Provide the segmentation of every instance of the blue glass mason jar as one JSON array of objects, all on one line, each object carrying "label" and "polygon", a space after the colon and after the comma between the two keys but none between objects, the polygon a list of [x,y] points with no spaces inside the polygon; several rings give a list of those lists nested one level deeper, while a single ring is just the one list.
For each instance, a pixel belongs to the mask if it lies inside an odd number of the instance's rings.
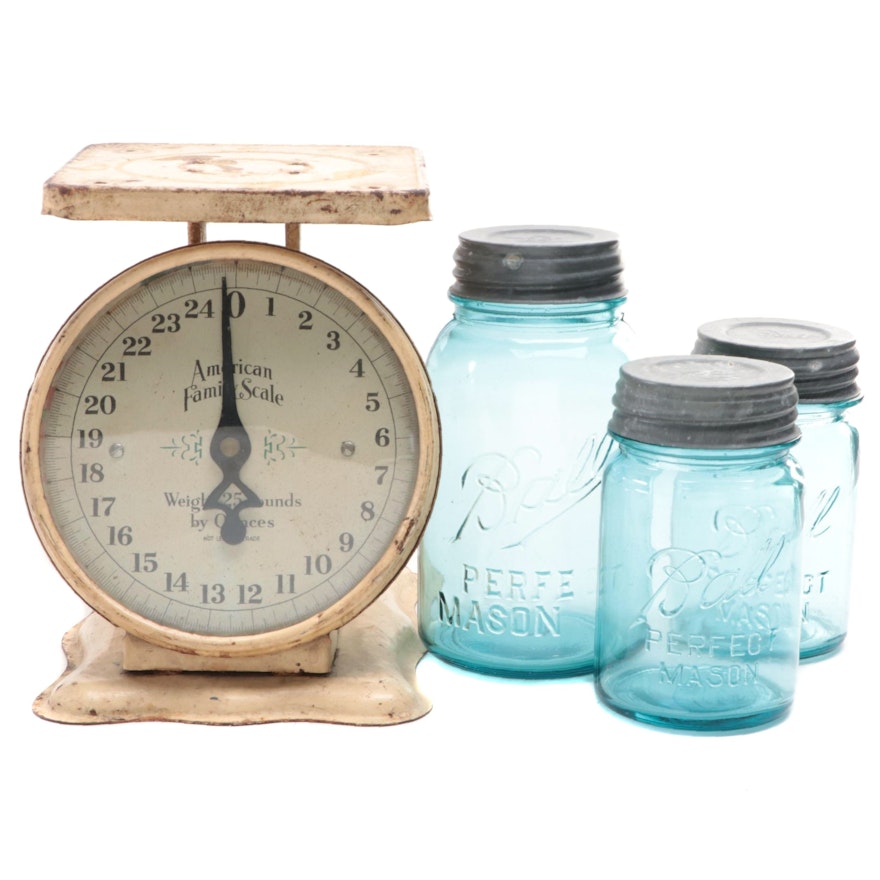
[{"label": "blue glass mason jar", "polygon": [[609,465],[603,483],[595,681],[599,699],[619,713],[655,725],[696,730],[726,730],[762,725],[785,714],[794,696],[800,629],[799,591],[802,482],[790,450],[799,437],[793,372],[782,366],[755,360],[702,356],[636,359],[622,367],[609,428],[619,443],[620,453]]},{"label": "blue glass mason jar", "polygon": [[854,336],[842,328],[791,319],[739,318],[710,322],[699,327],[695,352],[719,353],[780,362],[794,371],[799,398],[799,425],[803,436],[794,454],[804,473],[804,522],[800,658],[823,657],[838,648],[845,638],[848,620],[859,457],[859,434],[849,419],[853,407],[863,398],[856,382],[859,358]]},{"label": "blue glass mason jar", "polygon": [[593,669],[600,484],[613,444],[607,432],[611,396],[630,333],[622,318],[625,296],[617,236],[606,231],[576,227],[529,226],[479,229],[461,233],[450,295],[455,308],[453,320],[442,330],[427,360],[443,431],[443,457],[437,497],[419,549],[419,623],[421,636],[432,653],[451,663],[486,673],[517,677],[551,677],[587,673]]}]

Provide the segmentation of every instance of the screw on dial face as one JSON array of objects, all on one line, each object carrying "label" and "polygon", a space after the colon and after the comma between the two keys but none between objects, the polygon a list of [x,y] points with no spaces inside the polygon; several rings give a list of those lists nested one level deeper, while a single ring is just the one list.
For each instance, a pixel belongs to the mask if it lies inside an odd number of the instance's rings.
[{"label": "screw on dial face", "polygon": [[31,391],[23,425],[22,462],[25,489],[34,524],[57,569],[89,604],[117,625],[156,644],[214,655],[255,654],[290,647],[344,624],[379,595],[413,551],[433,501],[439,465],[439,429],[429,384],[419,357],[391,315],[359,284],[326,264],[290,250],[254,243],[214,242],[157,255],[113,278],[76,310],[47,352]]}]

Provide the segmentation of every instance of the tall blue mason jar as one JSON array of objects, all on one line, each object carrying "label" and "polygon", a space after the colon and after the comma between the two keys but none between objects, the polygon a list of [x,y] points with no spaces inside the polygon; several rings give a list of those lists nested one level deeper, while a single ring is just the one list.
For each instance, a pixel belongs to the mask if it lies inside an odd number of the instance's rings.
[{"label": "tall blue mason jar", "polygon": [[805,513],[803,551],[801,659],[824,656],[838,648],[846,636],[849,607],[859,454],[859,433],[849,420],[851,410],[863,398],[856,382],[859,358],[854,336],[842,328],[790,319],[736,318],[711,322],[700,326],[694,352],[712,352],[774,361],[793,369],[799,397],[799,425],[803,436],[794,454],[804,473]]},{"label": "tall blue mason jar", "polygon": [[619,442],[620,454],[608,466],[603,484],[597,632],[597,693],[604,703],[621,714],[649,723],[674,728],[716,730],[745,728],[768,722],[785,714],[794,695],[800,629],[799,596],[802,483],[790,451],[799,436],[793,372],[782,366],[757,360],[704,356],[637,359],[622,367],[609,428]]},{"label": "tall blue mason jar", "polygon": [[422,638],[432,653],[449,662],[486,673],[518,677],[554,677],[590,672],[594,665],[594,628],[601,477],[614,445],[607,433],[611,397],[620,365],[625,362],[629,330],[621,318],[625,297],[617,236],[602,230],[574,227],[520,226],[479,229],[462,233],[455,255],[454,283],[449,293],[455,317],[441,332],[426,362],[439,408],[444,446],[437,498],[419,548],[419,622]]}]

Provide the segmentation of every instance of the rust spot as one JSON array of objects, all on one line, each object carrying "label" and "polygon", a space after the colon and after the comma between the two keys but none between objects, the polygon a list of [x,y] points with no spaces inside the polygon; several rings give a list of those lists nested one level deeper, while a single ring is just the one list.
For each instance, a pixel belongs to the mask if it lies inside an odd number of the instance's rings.
[{"label": "rust spot", "polygon": [[405,530],[399,539],[395,541],[395,545],[399,553],[402,553],[409,537],[415,525],[415,520],[412,518],[407,518],[406,523]]}]

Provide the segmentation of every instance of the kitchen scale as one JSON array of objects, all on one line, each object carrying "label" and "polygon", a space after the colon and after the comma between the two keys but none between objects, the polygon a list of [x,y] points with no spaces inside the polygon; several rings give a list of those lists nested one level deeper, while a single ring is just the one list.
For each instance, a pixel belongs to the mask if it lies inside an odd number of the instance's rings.
[{"label": "kitchen scale", "polygon": [[[44,213],[71,219],[182,221],[187,224],[189,245],[150,257],[118,274],[81,303],[53,340],[40,365],[25,407],[21,451],[23,486],[34,526],[56,569],[94,611],[62,640],[69,667],[34,703],[39,717],[71,724],[161,719],[222,725],[304,720],[357,724],[393,724],[418,718],[431,708],[415,684],[415,667],[424,652],[414,625],[415,577],[404,567],[421,535],[434,498],[439,468],[439,423],[427,375],[413,344],[387,308],[353,278],[299,250],[301,223],[398,224],[430,219],[421,155],[412,148],[106,144],[86,147],[44,185]],[[284,223],[286,248],[258,242],[206,242],[208,222]]]}]

